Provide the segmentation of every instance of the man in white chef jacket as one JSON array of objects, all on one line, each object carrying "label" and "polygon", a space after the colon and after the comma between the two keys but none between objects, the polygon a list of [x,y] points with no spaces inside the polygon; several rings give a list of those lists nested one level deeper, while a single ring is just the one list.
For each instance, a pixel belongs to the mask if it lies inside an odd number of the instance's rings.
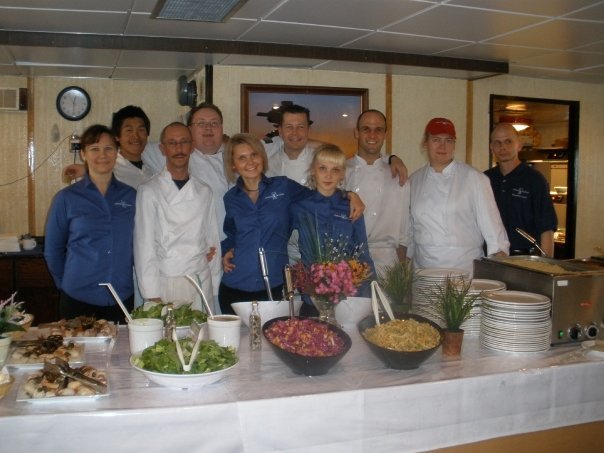
[{"label": "man in white chef jacket", "polygon": [[346,189],[358,193],[366,207],[364,215],[367,234],[369,251],[378,273],[386,266],[390,266],[398,260],[404,260],[409,242],[408,231],[409,184],[400,185],[398,179],[392,179],[389,156],[382,156],[381,151],[387,131],[386,119],[383,113],[377,110],[368,110],[359,115],[354,133],[358,147],[357,154],[347,161],[346,178]]},{"label": "man in white chef jacket", "polygon": [[221,275],[220,260],[213,256],[219,248],[220,242],[212,188],[189,172],[189,161],[193,150],[191,133],[188,127],[181,123],[172,123],[162,130],[159,147],[165,158],[165,168],[159,173],[138,188],[134,238],[134,248],[135,266],[141,292],[145,300],[161,302],[172,302],[176,305],[193,302],[193,308],[201,309],[202,302],[194,287],[184,276],[190,275],[196,278],[208,300],[212,300],[217,292]]}]

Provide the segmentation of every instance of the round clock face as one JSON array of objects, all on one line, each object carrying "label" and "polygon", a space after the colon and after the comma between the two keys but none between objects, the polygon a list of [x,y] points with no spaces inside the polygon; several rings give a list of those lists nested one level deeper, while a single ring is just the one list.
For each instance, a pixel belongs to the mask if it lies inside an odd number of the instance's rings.
[{"label": "round clock face", "polygon": [[82,119],[89,113],[91,106],[91,100],[87,92],[82,88],[74,86],[70,86],[61,90],[57,97],[56,104],[57,109],[61,116],[70,121],[77,121]]}]

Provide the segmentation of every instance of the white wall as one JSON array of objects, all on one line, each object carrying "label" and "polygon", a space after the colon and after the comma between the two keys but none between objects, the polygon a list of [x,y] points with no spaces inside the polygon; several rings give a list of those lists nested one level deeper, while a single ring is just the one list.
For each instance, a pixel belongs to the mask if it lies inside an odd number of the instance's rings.
[{"label": "white wall", "polygon": [[[604,223],[604,186],[598,182],[604,166],[604,155],[600,142],[604,117],[604,86],[598,85],[505,76],[494,77],[470,83],[452,79],[404,76],[392,76],[392,114],[393,151],[404,159],[411,172],[423,165],[426,159],[419,148],[423,128],[429,119],[436,116],[446,116],[455,123],[457,131],[456,157],[484,170],[488,165],[489,94],[494,94],[581,101],[578,166],[577,257],[593,255],[595,245],[604,246],[601,227]],[[53,129],[58,128],[60,139],[69,135],[75,127],[80,132],[87,126],[97,122],[109,124],[111,113],[125,105],[132,104],[141,106],[150,116],[152,124],[152,138],[156,139],[164,125],[182,116],[186,110],[176,103],[176,82],[122,81],[88,79],[34,78],[33,82],[35,98],[32,148],[35,163],[42,166],[36,173],[35,211],[36,233],[42,234],[47,208],[55,192],[64,186],[60,174],[61,167],[74,158],[68,152],[66,143],[59,144],[53,140]],[[385,75],[311,70],[216,66],[214,70],[214,102],[222,108],[225,118],[225,132],[230,135],[240,130],[240,87],[241,83],[367,88],[369,92],[369,107],[386,111],[386,79]],[[1,185],[27,174],[27,115],[23,113],[0,113],[0,231],[28,232],[27,184],[23,181],[7,186]],[[55,98],[60,89],[71,84],[81,85],[90,92],[93,102],[91,114],[82,122],[76,124],[65,121],[55,111]],[[0,86],[27,86],[27,78],[0,77]],[[467,99],[474,100],[467,106]]]}]

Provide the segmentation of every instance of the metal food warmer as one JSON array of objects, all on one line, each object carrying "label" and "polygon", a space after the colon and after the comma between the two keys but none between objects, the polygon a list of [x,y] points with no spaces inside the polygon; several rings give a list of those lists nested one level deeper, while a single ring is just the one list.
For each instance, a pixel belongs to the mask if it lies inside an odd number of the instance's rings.
[{"label": "metal food warmer", "polygon": [[550,298],[552,303],[552,328],[551,345],[572,343],[604,337],[604,313],[604,264],[594,260],[558,260],[534,256],[521,256],[497,257],[493,256],[474,261],[474,278],[480,278],[497,280],[505,282],[508,289],[542,294]]}]

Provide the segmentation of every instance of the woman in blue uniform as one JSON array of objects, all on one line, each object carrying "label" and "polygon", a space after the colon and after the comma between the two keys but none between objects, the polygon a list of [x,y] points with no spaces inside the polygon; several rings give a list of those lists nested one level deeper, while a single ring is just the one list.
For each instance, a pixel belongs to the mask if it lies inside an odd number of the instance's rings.
[{"label": "woman in blue uniform", "polygon": [[82,179],[57,193],[50,208],[47,221],[45,243],[45,257],[51,274],[60,293],[60,316],[67,319],[82,315],[123,322],[124,316],[107,288],[98,283],[110,283],[129,309],[133,309],[133,233],[136,193],[134,189],[118,181],[113,174],[117,156],[117,145],[111,131],[103,125],[95,125],[88,128],[81,137],[82,150],[81,156],[86,166],[86,173]]}]

